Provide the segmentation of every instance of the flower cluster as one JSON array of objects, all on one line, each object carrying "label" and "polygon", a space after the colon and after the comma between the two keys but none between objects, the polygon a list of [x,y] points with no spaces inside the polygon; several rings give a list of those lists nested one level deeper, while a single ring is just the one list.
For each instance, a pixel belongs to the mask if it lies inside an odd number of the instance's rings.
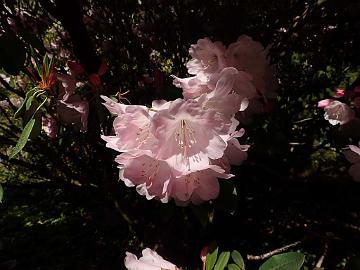
[{"label": "flower cluster", "polygon": [[[343,125],[349,122],[355,117],[355,113],[354,112],[347,104],[334,99],[325,99],[318,102],[318,106],[319,108],[323,108],[325,112],[324,116],[325,120],[328,120],[331,125],[336,125],[338,124]],[[346,92],[342,89],[337,89],[335,94],[334,97],[337,98],[342,98]]]},{"label": "flower cluster", "polygon": [[237,129],[239,122],[235,117],[236,113],[245,111],[249,104],[249,100],[254,100],[267,91],[268,79],[271,68],[266,58],[266,52],[262,46],[248,37],[242,36],[239,41],[229,46],[228,50],[219,42],[212,43],[209,39],[201,39],[189,49],[192,58],[187,64],[188,70],[192,77],[182,79],[175,77],[174,84],[183,89],[184,99],[177,99],[169,102],[162,100],[153,101],[151,108],[138,105],[126,105],[118,103],[107,97],[102,96],[109,111],[116,115],[113,125],[115,136],[101,136],[107,142],[106,146],[120,152],[115,161],[119,164],[120,178],[128,186],[135,186],[138,193],[149,199],[155,198],[165,202],[173,198],[178,205],[186,205],[190,202],[196,204],[216,198],[219,193],[219,185],[218,178],[227,179],[233,176],[230,172],[230,165],[240,165],[247,157],[248,145],[241,145],[237,139],[245,133],[244,129]]},{"label": "flower cluster", "polygon": [[124,261],[125,265],[125,267],[129,270],[176,270],[180,269],[178,268],[172,263],[165,260],[159,255],[154,251],[148,248],[147,248],[142,251],[142,257],[138,258],[133,254],[129,252],[126,252],[126,256]]},{"label": "flower cluster", "polygon": [[[326,99],[318,101],[318,107],[323,108],[325,112],[324,117],[332,125],[336,125],[338,124],[342,126],[342,131],[346,133],[358,135],[358,127],[360,124],[360,119],[356,117],[356,113],[360,110],[360,85],[352,89],[346,91],[340,88],[336,89],[334,96],[335,99]],[[355,181],[360,181],[360,148],[354,145],[349,145],[349,150],[346,151],[345,154],[346,159],[353,164],[349,169],[349,173]],[[342,102],[336,99],[342,99],[346,102]],[[348,104],[352,105],[351,108]]]}]

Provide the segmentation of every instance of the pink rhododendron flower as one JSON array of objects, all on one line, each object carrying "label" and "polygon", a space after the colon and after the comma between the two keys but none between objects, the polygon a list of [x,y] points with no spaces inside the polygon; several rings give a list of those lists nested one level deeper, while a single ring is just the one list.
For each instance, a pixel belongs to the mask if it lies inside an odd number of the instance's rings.
[{"label": "pink rhododendron flower", "polygon": [[89,111],[89,105],[88,101],[84,100],[77,94],[75,94],[76,86],[76,81],[75,77],[71,74],[57,74],[57,78],[60,82],[59,89],[59,93],[57,105],[57,111],[60,120],[67,124],[72,125],[76,129],[82,132],[86,132],[87,128],[88,115]]},{"label": "pink rhododendron flower", "polygon": [[[235,114],[249,112],[263,111],[263,107],[259,99],[264,99],[271,94],[270,79],[274,79],[274,73],[266,58],[267,52],[260,43],[252,41],[249,37],[243,36],[227,50],[220,42],[212,42],[206,38],[200,40],[188,50],[193,58],[187,64],[188,72],[194,76],[187,78],[174,77],[173,85],[182,88],[184,98],[169,102],[162,100],[153,101],[151,109],[144,106],[120,104],[106,97],[102,97],[108,110],[116,116],[113,123],[113,136],[101,136],[107,142],[106,146],[122,153],[115,158],[120,170],[119,178],[128,186],[135,186],[138,193],[149,199],[155,198],[165,202],[173,197],[177,205],[186,205],[191,202],[196,204],[217,198],[219,191],[219,178],[227,179],[233,176],[230,172],[230,164],[239,165],[247,158],[248,145],[241,145],[237,139],[245,133],[243,129],[236,131],[239,121],[235,118]],[[235,66],[228,65],[225,55],[231,60]]]},{"label": "pink rhododendron flower", "polygon": [[231,126],[231,121],[222,115],[210,110],[205,110],[194,100],[185,100],[177,99],[171,103],[169,109],[160,111],[153,116],[152,124],[152,128],[154,135],[161,144],[157,147],[156,155],[159,159],[163,159],[168,161],[171,167],[175,168],[181,174],[186,174],[198,170],[204,169],[209,163],[208,158],[216,159],[221,157],[226,147],[226,142],[223,141],[220,135],[226,134]]},{"label": "pink rhododendron flower", "polygon": [[228,179],[234,176],[231,174],[226,174],[224,170],[216,165],[208,165],[205,169],[193,172],[175,179],[172,179],[169,184],[170,194],[175,200],[176,204],[184,206],[191,202],[195,204],[199,204],[205,201],[217,198],[218,196],[220,187],[219,186],[218,178]]},{"label": "pink rhododendron flower", "polygon": [[111,148],[120,152],[124,152],[135,149],[142,149],[146,150],[150,148],[154,144],[156,140],[150,130],[151,122],[151,117],[147,108],[143,106],[129,105],[119,106],[111,105],[113,106],[107,105],[111,102],[107,99],[106,106],[113,112],[117,112],[119,116],[114,119],[113,125],[115,133],[115,136],[102,136],[103,139],[108,142],[107,147]]},{"label": "pink rhododendron flower", "polygon": [[343,97],[345,93],[345,90],[340,88],[337,88],[335,93],[335,97],[338,98]]},{"label": "pink rhododendron flower", "polygon": [[72,99],[65,102],[61,100],[57,102],[57,112],[61,121],[62,121],[66,124],[71,125],[77,130],[83,132],[87,132],[87,124],[88,118],[89,106],[88,102],[83,100],[82,101],[80,97],[76,97]]},{"label": "pink rhododendron flower", "polygon": [[349,122],[351,120],[355,117],[355,113],[354,112],[347,104],[340,102],[336,100],[332,100],[328,105],[324,107],[325,112],[324,117],[327,121],[328,120],[331,125],[335,125],[339,124],[342,125]]},{"label": "pink rhododendron flower", "polygon": [[51,138],[55,138],[57,136],[57,132],[58,128],[57,122],[53,117],[49,116],[45,117],[42,117],[42,128],[45,133]]},{"label": "pink rhododendron flower", "polygon": [[173,84],[177,87],[182,88],[183,92],[183,95],[185,99],[197,98],[198,97],[205,93],[207,93],[211,91],[205,82],[202,81],[196,76],[185,78],[179,78],[175,76],[173,76],[174,80],[173,79]]},{"label": "pink rhododendron flower", "polygon": [[354,164],[349,168],[349,173],[355,181],[356,181],[360,182],[360,148],[354,145],[349,145],[350,150],[349,150],[345,152],[345,156],[349,162],[350,161],[352,163]]},{"label": "pink rhododendron flower", "polygon": [[56,74],[56,77],[57,79],[60,83],[59,90],[59,94],[58,99],[65,101],[69,99],[70,96],[74,95],[76,88],[76,81],[77,83],[76,77],[72,74]]},{"label": "pink rhododendron flower", "polygon": [[148,152],[147,155],[141,152],[136,152],[132,153],[124,153],[118,156],[115,161],[120,164],[120,179],[128,186],[136,186],[136,189],[139,194],[145,196],[148,200],[155,197],[163,202],[168,202],[168,192],[167,187],[171,177],[171,169],[165,161],[158,160],[150,156],[152,152]]},{"label": "pink rhododendron flower", "polygon": [[[245,92],[240,93],[236,91],[236,87],[235,83],[237,83],[239,78],[239,72],[234,68],[224,68],[221,72],[215,86],[215,89],[207,95],[202,95],[197,101],[205,108],[214,110],[223,114],[231,117],[239,111],[243,111],[248,107],[249,100]],[[253,87],[254,91],[256,89]]]},{"label": "pink rhododendron flower", "polygon": [[323,99],[325,100],[321,100],[318,102],[318,106],[319,108],[323,108],[327,107],[330,103],[334,101],[334,99]]},{"label": "pink rhododendron flower", "polygon": [[129,270],[178,270],[178,268],[172,263],[165,260],[159,255],[154,251],[148,248],[147,248],[142,251],[142,257],[138,258],[133,254],[129,252],[126,252],[126,256],[124,261],[125,267]]},{"label": "pink rhododendron flower", "polygon": [[273,91],[276,85],[275,77],[274,76],[275,72],[275,68],[271,66],[267,58],[268,52],[268,47],[266,50],[258,41],[254,41],[251,37],[244,35],[239,37],[237,42],[230,44],[225,54],[228,66],[234,67],[240,71],[244,71],[248,73],[252,76],[254,84],[261,93],[265,93],[267,91]]},{"label": "pink rhododendron flower", "polygon": [[186,64],[189,74],[198,75],[200,80],[207,81],[209,75],[219,72],[226,66],[225,57],[225,46],[220,42],[213,42],[207,38],[197,40],[197,44],[191,45],[189,52],[193,58]]}]

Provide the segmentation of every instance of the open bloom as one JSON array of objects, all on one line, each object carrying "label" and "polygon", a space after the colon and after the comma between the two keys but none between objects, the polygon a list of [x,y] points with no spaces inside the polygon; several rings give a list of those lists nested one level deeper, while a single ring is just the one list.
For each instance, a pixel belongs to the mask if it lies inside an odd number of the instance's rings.
[{"label": "open bloom", "polygon": [[47,134],[47,136],[51,138],[55,138],[57,134],[58,127],[57,122],[53,117],[49,116],[45,117],[42,117],[42,127],[43,131]]},{"label": "open bloom", "polygon": [[160,143],[157,148],[155,153],[158,158],[167,161],[181,176],[197,170],[201,170],[209,165],[209,158],[216,159],[222,156],[226,147],[226,142],[219,136],[226,134],[231,126],[232,122],[223,115],[211,110],[204,110],[197,101],[177,99],[171,103],[169,109],[160,111],[153,116],[152,123],[152,130],[155,137]]},{"label": "open bloom", "polygon": [[355,117],[355,114],[353,110],[346,104],[336,100],[326,99],[328,100],[323,100],[319,102],[318,107],[323,107],[325,112],[324,117],[327,121],[328,120],[331,125],[335,125],[339,124],[342,125],[347,123]]},{"label": "open bloom", "polygon": [[220,187],[218,178],[228,179],[234,176],[226,173],[223,169],[216,165],[208,165],[205,169],[196,171],[186,175],[177,178],[173,178],[169,184],[170,196],[175,199],[176,204],[184,206],[191,202],[195,204],[199,204],[205,201],[217,198],[219,194]]},{"label": "open bloom", "polygon": [[189,74],[198,75],[199,79],[206,82],[208,80],[208,76],[214,73],[220,72],[226,65],[225,58],[225,46],[220,42],[213,42],[207,38],[197,40],[197,44],[191,45],[189,52],[193,58],[186,64]]},{"label": "open bloom", "polygon": [[350,161],[352,163],[354,164],[349,168],[349,173],[355,181],[360,182],[360,148],[354,145],[349,145],[349,150],[345,152],[345,156],[349,162]]},{"label": "open bloom", "polygon": [[225,53],[226,59],[228,66],[234,67],[240,71],[244,71],[248,73],[252,76],[254,83],[257,89],[262,93],[269,91],[273,91],[276,85],[275,76],[275,68],[271,66],[267,58],[268,52],[268,48],[265,50],[261,43],[254,41],[250,36],[243,35],[238,38],[237,42],[230,44]]},{"label": "open bloom", "polygon": [[147,248],[142,251],[142,257],[138,258],[133,254],[129,252],[126,252],[126,256],[124,261],[125,267],[129,270],[177,270],[178,268],[172,263],[163,259],[163,258],[154,251],[148,248]]},{"label": "open bloom", "polygon": [[153,158],[150,151],[139,151],[135,152],[123,153],[114,160],[119,164],[120,172],[119,177],[128,187],[136,186],[136,189],[139,194],[145,196],[148,200],[155,197],[163,202],[168,202],[169,196],[167,187],[171,178],[171,169],[168,164],[164,161]]},{"label": "open bloom", "polygon": [[202,81],[196,76],[185,78],[179,78],[175,76],[173,76],[174,80],[173,79],[173,84],[177,87],[182,88],[184,98],[187,99],[196,98],[205,93],[207,93],[211,91],[208,86],[207,83]]},{"label": "open bloom", "polygon": [[59,93],[57,103],[57,111],[60,120],[66,124],[71,125],[77,130],[82,132],[86,132],[87,128],[88,115],[89,111],[89,103],[87,100],[83,100],[79,95],[75,93],[76,87],[77,82],[75,76],[71,74],[57,74],[56,78],[60,82],[59,87]]}]

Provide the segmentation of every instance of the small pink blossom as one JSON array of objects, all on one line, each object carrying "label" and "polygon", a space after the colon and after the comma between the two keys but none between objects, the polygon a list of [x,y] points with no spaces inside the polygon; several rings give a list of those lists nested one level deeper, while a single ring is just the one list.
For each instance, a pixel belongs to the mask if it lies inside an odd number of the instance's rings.
[{"label": "small pink blossom", "polygon": [[337,88],[335,93],[335,97],[338,98],[340,98],[344,96],[345,92],[345,90],[340,88]]},{"label": "small pink blossom", "polygon": [[57,104],[57,111],[60,120],[66,124],[71,125],[76,129],[82,132],[86,132],[87,128],[88,115],[89,111],[89,105],[88,101],[84,100],[77,94],[75,94],[77,80],[73,74],[57,74],[56,77],[60,83],[59,88],[59,92]]},{"label": "small pink blossom", "polygon": [[218,178],[228,179],[234,176],[231,174],[226,174],[223,169],[216,165],[208,165],[205,169],[193,172],[189,174],[171,180],[169,184],[170,196],[174,198],[177,205],[184,206],[191,202],[194,204],[198,204],[217,198],[219,194],[220,187]]},{"label": "small pink blossom", "polygon": [[57,134],[58,127],[57,122],[53,117],[49,116],[45,117],[42,117],[42,128],[45,133],[46,133],[48,137],[52,138],[56,138]]},{"label": "small pink blossom", "polygon": [[124,261],[125,267],[129,270],[177,270],[178,268],[172,263],[163,259],[163,258],[154,251],[148,248],[147,248],[142,251],[142,257],[138,258],[133,254],[129,252],[126,252],[126,256]]},{"label": "small pink blossom", "polygon": [[325,112],[324,117],[327,121],[328,120],[331,125],[335,125],[339,124],[342,125],[347,123],[352,120],[355,116],[355,113],[347,104],[334,100],[328,103],[328,105],[324,107]]},{"label": "small pink blossom", "polygon": [[276,88],[275,73],[275,68],[271,66],[267,57],[269,48],[264,49],[260,42],[254,41],[251,37],[244,35],[239,37],[237,42],[230,44],[225,54],[228,66],[234,67],[240,71],[248,72],[252,77],[256,87],[261,93],[265,93],[267,91],[272,91]]},{"label": "small pink blossom", "polygon": [[321,100],[318,102],[318,106],[319,108],[323,108],[327,107],[330,103],[334,101],[334,99],[323,99],[325,100]]},{"label": "small pink blossom", "polygon": [[221,139],[220,135],[226,134],[231,126],[232,122],[221,114],[211,110],[204,110],[196,100],[185,100],[178,99],[171,103],[169,109],[161,111],[154,115],[152,121],[152,131],[157,140],[161,143],[156,150],[156,154],[159,159],[167,160],[171,167],[183,174],[189,173],[193,171],[200,170],[209,165],[209,158],[216,159],[221,157],[226,147],[226,142]]},{"label": "small pink blossom", "polygon": [[57,111],[60,120],[67,124],[73,126],[77,130],[81,132],[86,132],[87,130],[88,115],[89,109],[89,105],[88,101],[83,100],[78,96],[75,97],[66,101],[59,100],[57,104]]},{"label": "small pink blossom", "polygon": [[183,92],[183,95],[185,99],[197,98],[198,97],[205,93],[207,93],[211,91],[205,82],[202,81],[196,76],[185,78],[179,78],[175,76],[173,76],[174,80],[173,79],[173,84],[177,87],[182,88]]},{"label": "small pink blossom", "polygon": [[353,163],[353,164],[349,169],[349,173],[355,181],[360,182],[360,148],[354,145],[349,145],[349,150],[345,152],[345,156],[349,162]]},{"label": "small pink blossom", "polygon": [[151,156],[151,152],[136,152],[130,153],[124,153],[118,156],[115,160],[119,164],[120,172],[120,179],[128,186],[136,186],[136,190],[140,195],[145,196],[149,200],[153,198],[159,199],[163,202],[168,202],[169,196],[167,187],[171,178],[171,169],[165,161],[158,160],[152,157]]},{"label": "small pink blossom", "polygon": [[197,40],[197,44],[191,45],[189,52],[193,58],[186,64],[189,74],[198,75],[201,80],[206,81],[208,80],[208,76],[214,73],[220,72],[226,65],[225,58],[225,46],[220,42],[213,42],[207,38]]}]

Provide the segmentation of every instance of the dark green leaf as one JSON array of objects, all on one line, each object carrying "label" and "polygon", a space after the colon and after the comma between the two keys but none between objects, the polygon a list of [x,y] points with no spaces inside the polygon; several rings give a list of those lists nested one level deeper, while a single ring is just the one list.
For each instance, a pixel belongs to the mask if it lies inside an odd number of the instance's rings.
[{"label": "dark green leaf", "polygon": [[33,98],[34,100],[34,95],[30,96],[26,101],[26,110],[29,110],[31,106],[32,102]]},{"label": "dark green leaf", "polygon": [[23,130],[17,143],[15,147],[11,149],[10,156],[9,154],[10,159],[17,155],[24,147],[25,146],[27,142],[31,132],[33,128],[35,123],[35,118],[31,119],[30,120],[26,125]]},{"label": "dark green leaf", "polygon": [[206,270],[212,270],[216,262],[218,253],[218,246],[217,248],[216,244],[213,244],[209,246],[208,254],[206,256],[206,261],[205,266],[206,264]]},{"label": "dark green leaf", "polygon": [[[29,97],[33,95],[35,90],[33,89],[29,91],[26,94],[25,98],[20,106],[16,112],[15,111],[14,117],[17,117],[25,111],[25,106],[26,108],[27,101],[29,98]],[[28,110],[27,108],[26,110]]]},{"label": "dark green leaf", "polygon": [[233,252],[232,250],[231,256],[234,262],[238,265],[241,270],[244,270],[245,268],[244,260],[243,259],[240,253],[236,250],[234,250]]},{"label": "dark green leaf", "polygon": [[12,75],[16,75],[20,72],[24,65],[26,57],[26,51],[23,42],[17,38],[17,36],[11,32],[3,34],[0,38],[0,67],[4,69],[8,73]]},{"label": "dark green leaf", "polygon": [[2,203],[3,197],[3,193],[4,193],[1,183],[0,186],[0,203]]},{"label": "dark green leaf", "polygon": [[230,264],[226,267],[228,267],[228,270],[241,270],[243,269],[239,268],[239,266],[235,264]]},{"label": "dark green leaf", "polygon": [[287,252],[289,253],[285,253],[273,256],[260,266],[259,270],[299,270],[303,264],[304,262],[305,257],[302,253],[294,252]]},{"label": "dark green leaf", "polygon": [[39,112],[35,113],[33,117],[35,120],[34,126],[29,137],[29,139],[33,139],[39,136],[41,132],[42,126],[42,121],[41,112],[37,111]]},{"label": "dark green leaf", "polygon": [[226,267],[230,257],[230,253],[229,251],[225,251],[220,254],[217,262],[214,269],[217,270],[222,270]]}]

